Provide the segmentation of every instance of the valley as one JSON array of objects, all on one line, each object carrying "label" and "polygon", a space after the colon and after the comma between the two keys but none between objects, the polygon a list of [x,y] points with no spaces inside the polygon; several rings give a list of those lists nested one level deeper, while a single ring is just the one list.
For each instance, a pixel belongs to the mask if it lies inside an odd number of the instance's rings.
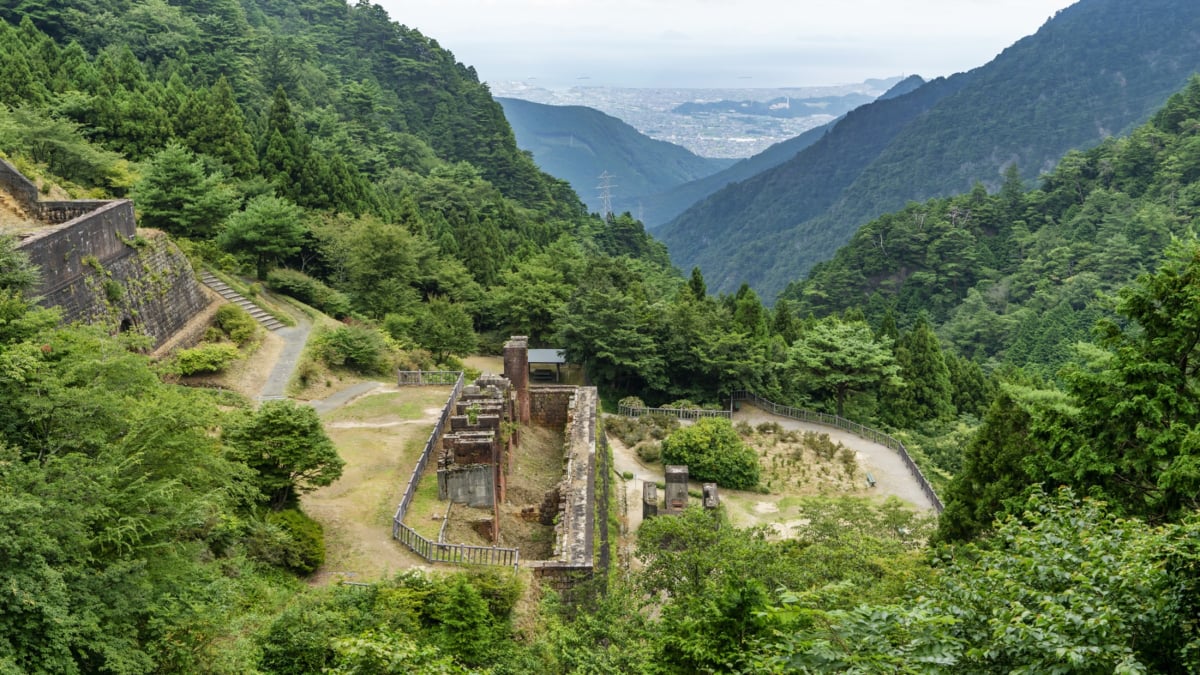
[{"label": "valley", "polygon": [[[576,87],[491,86],[443,40],[405,24],[405,8],[339,0],[68,0],[0,5],[0,674],[364,673],[689,675],[693,673],[1200,673],[1200,312],[1200,8],[1181,0],[1077,0],[975,68],[952,74],[789,89]],[[832,64],[854,73],[894,35],[946,53],[986,28],[982,5],[915,2],[854,13],[838,2],[744,20],[742,5],[637,3],[620,8],[629,18],[659,12],[646,42],[678,57],[734,34],[754,45],[778,28],[810,55],[778,69]],[[557,5],[538,2],[528,26],[486,33],[507,57],[529,54]],[[585,194],[597,169],[615,176],[612,210]],[[681,24],[717,16],[716,33],[688,35]],[[844,34],[802,34],[836,13]],[[608,63],[637,53],[634,25]],[[574,15],[552,30],[561,43],[579,35]],[[638,81],[666,81],[647,58]]]}]

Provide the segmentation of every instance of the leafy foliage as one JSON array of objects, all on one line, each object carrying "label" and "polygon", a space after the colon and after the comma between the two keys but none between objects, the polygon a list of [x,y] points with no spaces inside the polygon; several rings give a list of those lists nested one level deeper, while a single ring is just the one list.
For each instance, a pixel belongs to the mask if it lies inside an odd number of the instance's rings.
[{"label": "leafy foliage", "polygon": [[225,440],[232,448],[235,456],[257,472],[256,485],[262,496],[276,512],[294,503],[299,494],[330,484],[341,475],[344,462],[323,429],[314,408],[287,400],[265,401],[256,412],[244,414],[243,418],[225,430]]},{"label": "leafy foliage", "polygon": [[205,343],[193,348],[179,350],[175,355],[177,368],[180,374],[186,376],[200,374],[208,374],[221,372],[241,355],[235,345],[224,343]]},{"label": "leafy foliage", "polygon": [[376,374],[384,372],[388,364],[389,347],[383,334],[376,329],[360,324],[351,324],[324,331],[313,337],[313,348],[321,360],[332,366],[344,366],[353,370],[367,374]]},{"label": "leafy foliage", "polygon": [[219,307],[214,317],[214,322],[229,339],[239,346],[244,346],[254,339],[259,333],[259,325],[246,311],[239,306],[231,303],[227,303]]},{"label": "leafy foliage", "polygon": [[839,416],[844,416],[846,398],[851,392],[869,390],[886,382],[894,385],[902,382],[897,376],[898,367],[887,343],[877,342],[865,322],[845,322],[835,319],[828,319],[816,324],[804,333],[789,350],[787,368],[796,381],[818,390],[824,389],[833,393]]},{"label": "leafy foliage", "polygon": [[271,289],[286,294],[338,319],[347,317],[351,310],[351,301],[346,294],[330,287],[324,283],[297,270],[285,269],[275,269],[268,273],[267,282]]},{"label": "leafy foliage", "polygon": [[1117,519],[1100,503],[1090,500],[1078,501],[1068,490],[1056,495],[1034,494],[1020,518],[1008,517],[991,539],[940,552],[935,562],[940,571],[934,583],[915,586],[903,605],[867,605],[851,610],[803,609],[799,595],[789,595],[771,614],[782,627],[776,639],[767,640],[758,666],[771,670],[888,670],[892,672],[1185,672],[1193,661],[1195,634],[1189,619],[1175,610],[1181,598],[1177,579],[1159,563],[1163,544],[1188,536],[1181,528],[1152,528],[1138,521]]},{"label": "leafy foliage", "polygon": [[760,473],[757,456],[753,450],[744,444],[728,419],[715,417],[699,419],[695,424],[678,429],[665,438],[662,443],[662,459],[665,464],[688,465],[689,475],[699,481],[715,482],[724,487],[735,489],[750,489],[757,485]]}]

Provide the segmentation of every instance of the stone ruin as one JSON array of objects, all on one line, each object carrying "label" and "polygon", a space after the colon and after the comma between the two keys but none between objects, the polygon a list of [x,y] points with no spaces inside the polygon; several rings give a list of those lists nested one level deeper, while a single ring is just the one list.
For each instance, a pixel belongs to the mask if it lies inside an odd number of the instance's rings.
[{"label": "stone ruin", "polygon": [[495,542],[499,531],[498,506],[506,497],[506,470],[517,439],[515,433],[505,433],[506,424],[514,421],[517,402],[511,382],[505,376],[485,375],[464,388],[455,405],[454,413],[448,419],[449,430],[442,436],[442,452],[438,460],[439,499],[493,509],[490,537]]},{"label": "stone ruin", "polygon": [[[660,514],[667,515],[678,515],[687,509],[689,497],[688,490],[688,467],[684,465],[666,465],[664,499],[660,509],[657,493],[657,484],[643,480],[643,502],[642,507],[643,519],[651,518]],[[713,510],[719,507],[720,502],[717,483],[702,483],[702,504],[705,510]]]},{"label": "stone ruin", "polygon": [[[0,158],[0,192],[11,196],[11,205],[23,224],[9,233],[17,237],[19,249],[39,268],[41,281],[31,294],[43,306],[60,308],[64,324],[79,322],[108,325],[115,331],[137,330],[150,338],[155,349],[176,339],[194,316],[216,306],[216,296],[206,292],[197,280],[188,260],[162,232],[136,229],[134,206],[130,200],[42,200],[38,188],[9,163]],[[199,338],[199,332],[183,342]]]},{"label": "stone ruin", "polygon": [[438,464],[439,498],[493,509],[490,534],[492,541],[496,541],[500,530],[499,505],[505,501],[506,476],[513,453],[519,450],[519,424],[532,424],[564,430],[564,474],[554,489],[548,492],[540,506],[526,508],[521,517],[555,527],[552,559],[531,562],[535,576],[550,586],[565,591],[594,576],[594,537],[595,523],[598,395],[595,388],[558,385],[529,386],[528,337],[515,335],[503,346],[504,376],[487,375],[464,388],[447,423]]}]

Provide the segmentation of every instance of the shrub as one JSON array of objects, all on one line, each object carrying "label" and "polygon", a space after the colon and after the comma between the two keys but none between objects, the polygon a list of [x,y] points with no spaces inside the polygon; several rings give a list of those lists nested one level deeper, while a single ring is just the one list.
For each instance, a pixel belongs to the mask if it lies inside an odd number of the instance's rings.
[{"label": "shrub", "polygon": [[225,343],[219,344],[201,344],[194,348],[181,350],[176,353],[176,366],[180,375],[186,376],[221,372],[240,355],[238,349],[233,345]]},{"label": "shrub", "polygon": [[637,448],[637,454],[644,462],[653,463],[660,461],[662,454],[661,443],[649,443]]},{"label": "shrub", "polygon": [[369,374],[378,374],[387,371],[389,348],[383,334],[376,329],[362,324],[339,326],[341,327],[320,334],[314,342],[316,352],[320,359],[330,366],[344,366],[358,372]]},{"label": "shrub", "polygon": [[643,401],[639,397],[633,396],[628,396],[619,400],[618,405],[631,408],[641,408],[646,407]]},{"label": "shrub", "polygon": [[244,345],[253,339],[258,333],[259,327],[256,321],[242,308],[234,304],[225,304],[218,309],[214,318],[216,324],[224,334],[228,336],[230,340],[240,346]]},{"label": "shrub", "polygon": [[703,418],[691,426],[682,428],[670,435],[662,444],[662,457],[665,464],[682,464],[688,466],[690,476],[700,481],[715,482],[724,487],[735,489],[751,489],[759,482],[760,472],[757,457],[753,450],[744,444],[727,418]]},{"label": "shrub", "polygon": [[267,522],[276,526],[286,535],[279,562],[283,566],[301,575],[309,575],[323,564],[325,557],[325,551],[322,525],[297,509],[268,512]]},{"label": "shrub", "polygon": [[268,274],[267,283],[270,288],[294,298],[336,318],[342,319],[351,313],[351,299],[344,293],[330,287],[322,282],[299,271],[281,268],[272,271]]}]

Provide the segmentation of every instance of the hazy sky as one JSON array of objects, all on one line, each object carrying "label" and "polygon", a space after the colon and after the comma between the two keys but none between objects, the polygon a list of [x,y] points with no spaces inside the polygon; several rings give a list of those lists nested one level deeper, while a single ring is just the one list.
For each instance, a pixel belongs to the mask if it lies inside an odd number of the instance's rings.
[{"label": "hazy sky", "polygon": [[579,84],[627,86],[729,86],[762,87],[834,84],[902,74],[945,75],[982,65],[1016,40],[1037,30],[1049,17],[1075,0],[415,0],[377,0],[395,20],[436,39],[464,63],[475,66],[484,81],[526,80],[546,87]]}]

